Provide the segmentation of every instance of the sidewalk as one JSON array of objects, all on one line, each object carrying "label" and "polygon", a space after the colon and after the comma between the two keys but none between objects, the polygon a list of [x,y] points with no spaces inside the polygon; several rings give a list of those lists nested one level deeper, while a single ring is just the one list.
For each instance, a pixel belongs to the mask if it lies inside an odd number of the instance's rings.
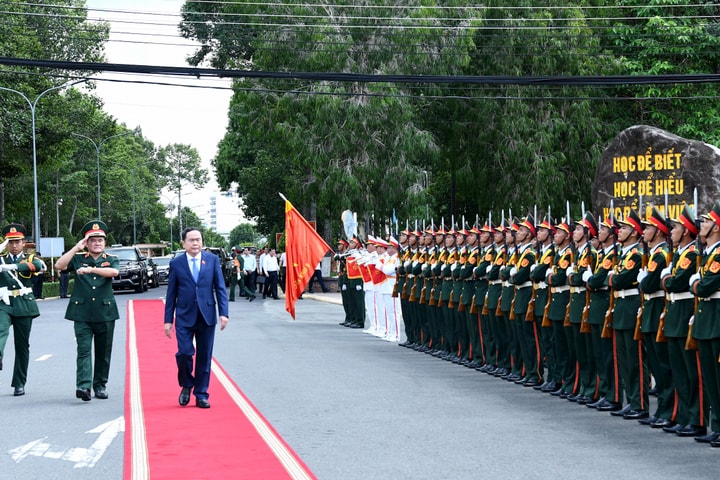
[{"label": "sidewalk", "polygon": [[[319,293],[303,293],[302,298],[297,300],[313,300],[328,303],[339,305],[342,305],[342,300],[340,292],[331,292],[323,293],[317,292]],[[279,297],[285,299],[285,294],[281,290],[277,293]]]}]

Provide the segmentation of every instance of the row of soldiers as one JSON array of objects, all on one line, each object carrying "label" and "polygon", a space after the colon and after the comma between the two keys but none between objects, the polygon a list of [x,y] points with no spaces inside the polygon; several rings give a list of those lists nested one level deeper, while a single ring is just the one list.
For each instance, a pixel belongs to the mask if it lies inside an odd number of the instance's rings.
[{"label": "row of soldiers", "polygon": [[[400,249],[396,283],[407,339],[404,346],[617,416],[720,447],[720,202],[697,222],[687,205],[677,219],[666,219],[656,207],[645,220],[634,210],[622,219],[610,217],[597,221],[589,211],[577,221],[556,222],[548,215],[537,224],[532,215],[519,219],[445,229],[406,230],[399,235]],[[651,414],[649,398],[651,375],[654,379],[657,403]]]}]

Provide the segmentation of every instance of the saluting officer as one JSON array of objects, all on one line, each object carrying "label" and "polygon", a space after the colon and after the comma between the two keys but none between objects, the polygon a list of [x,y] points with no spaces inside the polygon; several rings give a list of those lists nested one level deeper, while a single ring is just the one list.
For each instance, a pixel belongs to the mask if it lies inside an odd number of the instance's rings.
[{"label": "saluting officer", "polygon": [[[66,319],[73,321],[77,347],[76,396],[84,401],[91,401],[91,386],[97,399],[108,399],[107,388],[115,323],[119,315],[112,287],[112,278],[119,274],[119,263],[118,258],[105,252],[105,242],[108,229],[104,222],[97,220],[86,223],[82,229],[83,238],[74,246],[58,259],[55,265],[56,270],[75,271],[75,284],[65,315]],[[93,344],[95,361],[93,366]]]},{"label": "saluting officer", "polygon": [[0,371],[2,367],[4,350],[9,333],[10,325],[13,326],[15,357],[13,375],[11,385],[14,389],[14,396],[21,396],[25,394],[25,387],[29,362],[29,339],[33,318],[39,316],[39,310],[32,292],[31,280],[34,273],[41,271],[43,263],[32,255],[27,256],[23,251],[25,244],[26,229],[22,224],[12,223],[3,228],[2,233],[5,239],[0,246],[0,253],[7,246],[8,254],[0,258]]}]

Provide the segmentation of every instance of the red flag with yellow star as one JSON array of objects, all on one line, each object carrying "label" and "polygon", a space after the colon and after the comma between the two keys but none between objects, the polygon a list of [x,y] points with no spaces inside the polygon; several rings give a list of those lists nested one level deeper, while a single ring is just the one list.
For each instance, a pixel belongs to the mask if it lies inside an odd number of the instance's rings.
[{"label": "red flag with yellow star", "polygon": [[329,246],[287,199],[285,199],[286,268],[286,297],[285,308],[295,320],[295,303],[305,288],[313,274],[317,265],[328,250],[332,250]]}]

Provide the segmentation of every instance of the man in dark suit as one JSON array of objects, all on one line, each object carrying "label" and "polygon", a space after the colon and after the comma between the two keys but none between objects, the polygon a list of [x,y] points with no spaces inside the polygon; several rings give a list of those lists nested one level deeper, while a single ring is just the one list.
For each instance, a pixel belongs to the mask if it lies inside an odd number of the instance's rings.
[{"label": "man in dark suit", "polygon": [[[201,232],[195,227],[187,227],[181,234],[182,244],[185,250],[185,255],[178,255],[170,262],[164,322],[164,332],[171,339],[174,320],[178,347],[176,358],[178,369],[178,379],[181,390],[179,401],[181,406],[188,405],[192,388],[198,408],[210,408],[208,391],[215,330],[219,313],[221,331],[228,325],[228,297],[220,264],[217,255],[203,251]],[[193,376],[193,355],[195,355],[195,367]],[[193,339],[197,348],[197,353],[193,344]]]}]

